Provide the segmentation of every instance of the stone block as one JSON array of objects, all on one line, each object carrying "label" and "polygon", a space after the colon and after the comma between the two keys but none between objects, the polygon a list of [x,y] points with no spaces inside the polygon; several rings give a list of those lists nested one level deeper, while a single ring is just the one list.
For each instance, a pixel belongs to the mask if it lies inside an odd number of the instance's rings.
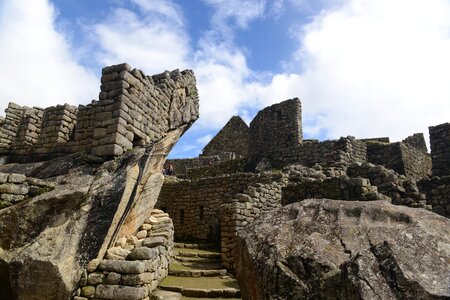
[{"label": "stone block", "polygon": [[139,239],[142,239],[147,237],[147,230],[140,230],[140,231],[136,233],[136,237]]},{"label": "stone block", "polygon": [[122,278],[122,283],[125,285],[133,285],[131,286],[137,285],[141,285],[151,283],[154,279],[154,273],[146,272],[148,273],[134,274],[130,275],[132,274],[123,275]]},{"label": "stone block", "polygon": [[0,183],[5,183],[7,182],[8,174],[6,173],[0,173]]},{"label": "stone block", "polygon": [[18,195],[6,194],[2,194],[0,198],[3,200],[13,203],[15,203],[23,200],[26,197],[23,195]]},{"label": "stone block", "polygon": [[156,237],[151,237],[144,239],[142,246],[152,248],[162,245],[166,245],[168,240],[161,236],[154,236]]},{"label": "stone block", "polygon": [[123,300],[141,300],[148,296],[148,288],[144,286],[145,287],[132,287],[117,285],[98,285],[96,292],[95,297],[100,299]]},{"label": "stone block", "polygon": [[128,260],[149,260],[153,259],[159,255],[158,251],[156,249],[145,247],[140,247],[133,249],[127,257]]},{"label": "stone block", "polygon": [[94,272],[97,268],[101,261],[100,259],[94,259],[90,261],[89,262],[86,267],[87,272],[91,272],[90,273]]},{"label": "stone block", "polygon": [[92,148],[91,154],[98,156],[119,156],[123,154],[123,148],[118,145],[114,144],[111,144],[107,145],[103,145]]},{"label": "stone block", "polygon": [[27,194],[29,190],[29,186],[25,185],[19,185],[10,183],[0,184],[0,193],[14,194],[17,195],[25,195]]},{"label": "stone block", "polygon": [[81,288],[81,296],[89,298],[93,298],[95,296],[96,290],[94,286],[86,286]]},{"label": "stone block", "polygon": [[[102,75],[110,74],[115,72],[119,73],[123,71],[131,72],[132,70],[131,66],[130,65],[126,63],[121,63],[123,64],[119,64],[106,67],[102,69]],[[19,108],[21,108],[20,105]]]},{"label": "stone block", "polygon": [[103,260],[99,265],[98,267],[100,270],[119,273],[122,274],[135,274],[144,273],[145,269],[145,265],[143,262],[133,261],[111,260]]},{"label": "stone block", "polygon": [[105,128],[95,128],[93,134],[93,138],[95,139],[99,139],[105,137],[107,134],[107,129]]},{"label": "stone block", "polygon": [[15,183],[22,183],[26,180],[26,176],[22,174],[9,174],[8,178],[8,182]]},{"label": "stone block", "polygon": [[106,275],[105,283],[108,284],[119,284],[121,281],[121,275],[118,273],[113,272],[109,272],[107,276]]},{"label": "stone block", "polygon": [[92,273],[90,274],[89,274],[87,283],[90,285],[94,286],[103,283],[105,280],[105,275],[102,273]]},{"label": "stone block", "polygon": [[119,260],[123,260],[129,255],[130,251],[130,250],[119,247],[113,247],[109,249],[108,249],[106,254],[106,258],[108,259]]}]

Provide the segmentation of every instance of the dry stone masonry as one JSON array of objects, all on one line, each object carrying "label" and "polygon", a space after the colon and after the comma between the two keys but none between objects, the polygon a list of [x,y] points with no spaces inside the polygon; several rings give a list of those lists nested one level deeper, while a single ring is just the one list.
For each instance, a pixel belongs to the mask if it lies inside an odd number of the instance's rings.
[{"label": "dry stone masonry", "polygon": [[252,121],[250,125],[250,131],[249,156],[252,161],[257,161],[263,158],[267,158],[275,163],[284,163],[293,162],[297,160],[300,147],[303,140],[301,117],[301,104],[299,98],[294,98],[266,108],[260,111]]},{"label": "dry stone masonry", "polygon": [[[22,107],[10,102],[0,125],[0,299],[73,300],[105,299],[120,300],[179,299],[183,297],[240,297],[240,289],[232,275],[237,275],[244,299],[414,299],[446,299],[450,297],[447,272],[450,268],[449,239],[450,195],[450,123],[430,127],[431,156],[428,152],[423,134],[417,133],[399,142],[391,142],[388,137],[357,139],[351,136],[325,141],[303,139],[301,117],[302,107],[299,99],[293,98],[262,109],[248,126],[239,116],[233,116],[196,158],[165,160],[175,143],[198,117],[198,96],[192,71],[175,71],[149,76],[125,63],[103,68],[99,99],[77,107],[66,104],[48,108]],[[162,171],[165,161],[174,165],[175,174],[163,176]],[[410,259],[421,253],[421,265]]]},{"label": "dry stone masonry", "polygon": [[43,180],[36,178],[28,177],[22,174],[9,173],[0,173],[0,209],[13,205],[26,199],[34,197],[51,190],[55,187],[55,183]]},{"label": "dry stone masonry", "polygon": [[73,300],[103,299],[120,300],[124,299],[131,300],[146,300],[157,287],[163,278],[167,276],[173,248],[173,226],[169,215],[158,210],[153,210],[150,217],[134,235],[123,237],[116,242],[116,246],[108,250],[106,258],[102,260],[96,259],[89,262],[80,281],[80,286]]},{"label": "dry stone masonry", "polygon": [[173,225],[168,215],[160,211],[153,211],[164,177],[161,173],[166,157],[176,142],[198,117],[198,98],[194,74],[191,70],[166,72],[149,77],[125,63],[104,68],[102,72],[102,82],[99,100],[76,107],[65,104],[43,109],[23,107],[10,103],[0,124],[0,233],[0,299],[26,299],[45,300],[78,299],[114,299],[147,300],[168,271],[173,242]]},{"label": "dry stone masonry", "polygon": [[432,171],[434,176],[445,176],[450,175],[450,123],[446,123],[435,126],[429,127],[430,138],[431,154],[433,162]]},{"label": "dry stone masonry", "polygon": [[234,153],[238,157],[248,157],[249,141],[249,128],[247,124],[238,116],[233,116],[219,132],[203,149],[202,156],[207,156],[220,155],[225,152]]},{"label": "dry stone masonry", "polygon": [[0,153],[8,155],[10,160],[26,160],[22,157],[27,155],[29,160],[44,159],[64,154],[82,152],[104,157],[121,155],[135,147],[153,143],[159,140],[168,132],[187,122],[193,116],[198,117],[198,98],[194,75],[191,70],[166,72],[151,76],[146,76],[142,71],[131,68],[127,63],[103,68],[102,73],[102,83],[98,101],[93,101],[89,104],[76,107],[66,104],[44,109],[22,107],[12,103],[7,106],[5,119],[0,126]]}]

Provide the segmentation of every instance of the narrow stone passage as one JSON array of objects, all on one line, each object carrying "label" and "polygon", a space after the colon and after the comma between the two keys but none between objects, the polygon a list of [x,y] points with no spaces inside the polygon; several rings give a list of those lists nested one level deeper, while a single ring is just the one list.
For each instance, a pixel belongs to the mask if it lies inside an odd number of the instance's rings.
[{"label": "narrow stone passage", "polygon": [[154,293],[154,299],[168,300],[183,299],[183,300],[204,298],[211,299],[240,299],[240,292],[238,283],[221,265],[221,260],[220,251],[215,248],[212,244],[175,243],[174,252],[174,258],[169,267],[169,275],[163,280],[159,286],[160,290]]}]

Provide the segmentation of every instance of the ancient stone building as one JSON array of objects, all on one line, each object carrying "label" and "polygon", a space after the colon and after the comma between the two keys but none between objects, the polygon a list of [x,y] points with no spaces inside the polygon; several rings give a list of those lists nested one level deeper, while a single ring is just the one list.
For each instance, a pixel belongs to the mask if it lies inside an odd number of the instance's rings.
[{"label": "ancient stone building", "polygon": [[425,178],[431,175],[431,158],[426,146],[423,134],[415,134],[400,142],[391,143],[383,139],[371,139],[363,140],[367,145],[367,149],[368,161],[372,163],[382,165],[408,177],[418,180]]},{"label": "ancient stone building", "polygon": [[284,164],[290,162],[297,161],[300,147],[303,140],[301,117],[301,104],[299,98],[294,98],[268,107],[260,111],[252,121],[250,125],[250,132],[249,155],[251,160],[256,161],[262,158],[266,158],[276,163]]},{"label": "ancient stone building", "polygon": [[[416,299],[442,299],[450,297],[446,272],[450,267],[450,236],[445,229],[450,227],[450,177],[449,164],[450,126],[446,124],[430,127],[431,157],[422,134],[415,134],[400,142],[391,143],[389,138],[356,139],[350,136],[328,141],[302,140],[301,102],[296,97],[262,109],[248,127],[239,117],[233,117],[204,149],[201,157],[169,160],[175,165],[175,176],[164,176],[161,171],[167,155],[179,138],[198,117],[198,96],[192,71],[175,71],[149,76],[125,64],[103,68],[100,98],[80,107],[61,105],[44,109],[23,107],[10,103],[4,119],[0,120],[0,299],[73,300],[105,299],[118,300],[178,299],[182,297],[217,298],[238,298],[242,294],[245,299],[350,299]],[[421,253],[420,266],[410,259]]]},{"label": "ancient stone building", "polygon": [[[167,72],[152,76],[145,76],[143,72],[132,68],[127,63],[103,68],[101,90],[98,101],[76,107],[65,104],[44,109],[22,107],[10,102],[4,120],[0,125],[0,147],[3,157],[0,166],[0,278],[0,299],[84,300],[89,299],[147,299],[167,274],[173,246],[173,225],[167,214],[153,209],[164,179],[161,171],[167,155],[176,142],[198,117],[198,98],[194,74],[191,70]],[[14,163],[8,165],[9,161],[28,161],[25,165]]]},{"label": "ancient stone building", "polygon": [[173,129],[187,120],[193,115],[198,115],[198,104],[193,105],[189,100],[197,97],[197,91],[195,85],[195,79],[192,72],[188,70],[181,72],[177,70],[147,77],[142,71],[132,68],[127,64],[121,64],[102,69],[102,83],[98,101],[93,101],[89,104],[76,107],[66,104],[44,109],[23,107],[10,103],[6,111],[5,121],[0,125],[0,153],[10,156],[10,160],[42,159],[70,153],[83,152],[99,156],[118,156],[138,146],[154,143],[162,137],[164,133]]},{"label": "ancient stone building", "polygon": [[441,176],[450,175],[450,123],[445,123],[435,126],[430,126],[429,129],[430,137],[431,155],[433,163],[432,170],[434,176]]},{"label": "ancient stone building", "polygon": [[249,139],[249,128],[247,124],[238,116],[233,116],[212,140],[204,147],[202,152],[202,156],[209,156],[220,155],[224,153],[234,153],[238,157],[248,157]]}]

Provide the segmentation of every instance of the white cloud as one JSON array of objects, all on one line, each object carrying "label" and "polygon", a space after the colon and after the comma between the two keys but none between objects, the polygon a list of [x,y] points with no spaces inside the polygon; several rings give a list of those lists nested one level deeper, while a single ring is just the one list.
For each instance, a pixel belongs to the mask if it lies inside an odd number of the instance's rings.
[{"label": "white cloud", "polygon": [[123,62],[128,62],[134,67],[140,68],[149,74],[159,73],[168,70],[187,68],[189,64],[186,61],[190,48],[190,42],[183,25],[184,18],[179,8],[171,2],[158,0],[159,5],[155,5],[154,1],[144,0],[131,0],[138,7],[137,11],[122,7],[115,7],[106,20],[85,27],[87,31],[94,29],[91,37],[94,42],[93,48],[98,47],[97,58],[102,64],[107,65]]},{"label": "white cloud", "polygon": [[1,0],[0,5],[0,108],[2,113],[10,100],[22,105],[47,107],[51,105],[62,104],[66,102],[73,104],[87,103],[99,94],[99,81],[94,74],[77,63],[71,52],[69,43],[64,36],[55,26],[55,8],[46,0],[36,0],[32,1],[20,0]]},{"label": "white cloud", "polygon": [[235,25],[241,28],[246,28],[250,22],[257,18],[262,16],[266,8],[266,0],[204,0],[204,2],[216,9],[212,19],[212,23],[216,29],[223,33],[228,32],[231,25]]},{"label": "white cloud", "polygon": [[288,90],[303,98],[304,114],[307,119],[313,120],[315,115],[320,115],[322,128],[326,130],[330,138],[349,134],[363,137],[388,135],[398,140],[416,131],[428,132],[426,127],[450,120],[450,86],[447,81],[450,76],[450,10],[449,1],[431,0],[426,2],[406,0],[391,1],[385,0],[349,0],[342,6],[322,12],[312,23],[306,26],[300,36],[300,48],[296,56],[298,64],[304,70],[300,77],[283,75],[268,88],[274,90],[286,90],[286,85],[292,85]]},{"label": "white cloud", "polygon": [[213,135],[211,134],[207,134],[201,137],[196,140],[198,144],[202,147],[203,147],[210,142],[213,137]]}]

